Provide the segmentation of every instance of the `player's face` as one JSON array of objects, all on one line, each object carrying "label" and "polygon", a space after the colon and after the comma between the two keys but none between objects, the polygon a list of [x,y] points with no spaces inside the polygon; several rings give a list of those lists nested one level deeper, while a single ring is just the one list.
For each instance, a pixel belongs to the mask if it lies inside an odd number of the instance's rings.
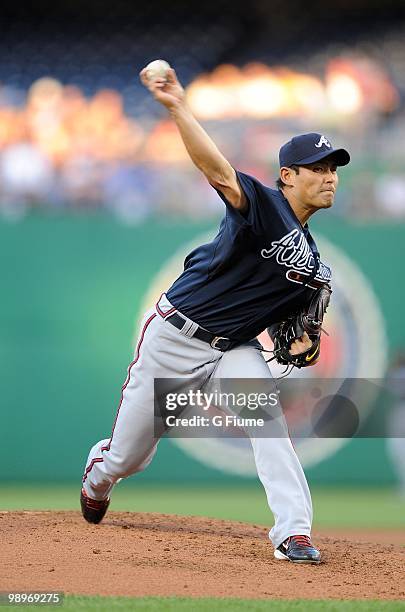
[{"label": "player's face", "polygon": [[336,190],[338,184],[337,167],[335,162],[331,160],[321,160],[321,161],[299,167],[299,172],[294,178],[294,196],[305,205],[314,208],[330,208],[333,204]]}]

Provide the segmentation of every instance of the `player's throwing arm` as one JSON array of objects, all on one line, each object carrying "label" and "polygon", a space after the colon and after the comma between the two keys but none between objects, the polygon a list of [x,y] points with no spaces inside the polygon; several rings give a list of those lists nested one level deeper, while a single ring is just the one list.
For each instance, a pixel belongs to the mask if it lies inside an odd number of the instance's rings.
[{"label": "player's throwing arm", "polygon": [[[141,70],[140,77],[142,82],[149,90],[157,101],[167,108],[176,124],[185,146],[191,159],[196,166],[205,176],[211,185],[222,192],[236,209],[243,211],[247,208],[246,199],[237,180],[235,171],[231,165],[196,119],[187,104],[184,90],[177,78],[175,71],[164,60],[156,60]],[[157,61],[160,68],[151,70],[150,66],[155,67]]]}]

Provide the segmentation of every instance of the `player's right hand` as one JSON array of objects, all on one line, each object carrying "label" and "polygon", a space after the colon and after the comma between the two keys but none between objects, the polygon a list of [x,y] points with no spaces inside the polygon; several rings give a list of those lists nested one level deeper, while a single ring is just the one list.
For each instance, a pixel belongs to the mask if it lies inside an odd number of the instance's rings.
[{"label": "player's right hand", "polygon": [[179,106],[185,101],[185,93],[183,88],[178,80],[174,69],[169,70],[166,78],[157,78],[152,80],[147,78],[147,70],[145,67],[140,73],[140,79],[143,84],[152,94],[156,100],[170,110]]}]

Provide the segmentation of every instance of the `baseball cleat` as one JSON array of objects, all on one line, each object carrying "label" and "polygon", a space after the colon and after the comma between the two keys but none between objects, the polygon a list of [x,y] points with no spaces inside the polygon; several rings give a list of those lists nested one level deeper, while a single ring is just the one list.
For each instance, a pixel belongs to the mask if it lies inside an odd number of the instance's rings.
[{"label": "baseball cleat", "polygon": [[91,498],[87,495],[84,489],[82,488],[80,498],[81,508],[82,514],[85,520],[90,523],[96,524],[100,523],[105,515],[108,508],[110,501],[110,497],[105,500],[98,501]]},{"label": "baseball cleat", "polygon": [[321,561],[321,554],[312,544],[309,536],[301,535],[293,535],[285,540],[280,546],[275,549],[274,553],[275,559],[288,560],[297,563],[302,563],[319,564]]}]

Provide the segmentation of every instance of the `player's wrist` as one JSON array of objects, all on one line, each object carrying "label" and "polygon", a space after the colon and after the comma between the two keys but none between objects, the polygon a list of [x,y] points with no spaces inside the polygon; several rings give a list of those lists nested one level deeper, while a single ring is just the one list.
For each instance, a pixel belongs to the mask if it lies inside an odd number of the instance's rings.
[{"label": "player's wrist", "polygon": [[192,113],[185,100],[184,99],[178,100],[172,103],[167,107],[172,117],[175,121],[187,118],[193,117]]}]

